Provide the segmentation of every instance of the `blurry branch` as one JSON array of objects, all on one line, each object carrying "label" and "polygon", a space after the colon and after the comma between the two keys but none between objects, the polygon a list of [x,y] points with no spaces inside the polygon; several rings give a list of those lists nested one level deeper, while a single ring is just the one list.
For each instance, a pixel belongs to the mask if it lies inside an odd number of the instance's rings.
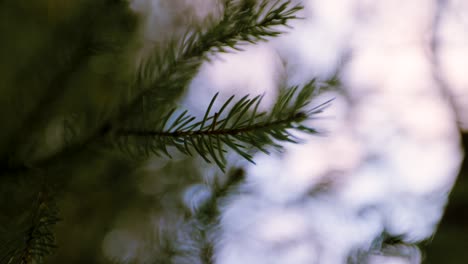
[{"label": "blurry branch", "polygon": [[212,189],[213,189],[211,197],[206,201],[196,213],[196,219],[200,222],[203,227],[200,231],[201,246],[200,255],[201,262],[204,264],[210,264],[214,263],[213,258],[214,249],[216,241],[215,241],[207,234],[207,230],[211,230],[214,225],[216,225],[220,215],[219,203],[241,184],[245,178],[245,172],[241,169],[237,169],[228,174],[227,181],[223,183],[219,182],[219,177]]},{"label": "blurry branch", "polygon": [[12,239],[1,245],[0,246],[0,263],[17,264],[44,263],[46,256],[50,254],[52,250],[56,248],[56,242],[52,227],[60,220],[58,216],[58,211],[52,198],[46,190],[41,190],[38,194],[35,204],[30,216],[25,220],[31,223],[19,234],[14,234]]},{"label": "blurry branch", "polygon": [[206,225],[209,224],[214,224],[210,221],[216,220],[220,213],[218,206],[218,204],[221,200],[225,198],[243,182],[245,178],[245,171],[242,169],[236,169],[229,173],[228,174],[226,182],[222,182],[217,178],[212,188],[213,189],[211,197],[206,201],[203,204],[196,213],[196,218],[197,218]]}]

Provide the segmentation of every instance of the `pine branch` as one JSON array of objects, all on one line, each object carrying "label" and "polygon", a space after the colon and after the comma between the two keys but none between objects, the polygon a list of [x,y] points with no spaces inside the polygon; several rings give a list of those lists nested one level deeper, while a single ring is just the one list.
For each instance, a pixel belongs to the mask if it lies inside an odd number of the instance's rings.
[{"label": "pine branch", "polygon": [[281,145],[277,142],[297,142],[297,138],[291,134],[289,130],[296,130],[314,134],[319,131],[300,124],[304,121],[323,111],[330,101],[324,103],[309,110],[305,109],[310,103],[309,99],[315,88],[315,81],[311,81],[298,92],[299,87],[294,87],[282,93],[270,113],[257,111],[263,97],[259,96],[250,99],[248,95],[233,103],[234,96],[231,96],[222,106],[219,111],[211,114],[211,110],[216,101],[218,94],[213,97],[203,118],[199,120],[194,116],[185,111],[177,115],[172,110],[153,130],[139,129],[122,129],[116,132],[120,139],[121,148],[138,155],[153,153],[158,155],[164,154],[170,157],[168,147],[174,147],[183,153],[190,155],[194,152],[199,154],[206,161],[210,163],[214,161],[223,172],[226,165],[226,154],[229,149],[234,151],[249,161],[255,164],[249,151],[253,147],[268,154],[267,146],[273,146],[280,149]]},{"label": "pine branch", "polygon": [[201,29],[196,32],[184,42],[184,50],[188,56],[201,56],[207,49],[213,52],[226,52],[228,47],[235,50],[242,50],[239,46],[246,42],[254,44],[260,41],[266,41],[268,37],[275,37],[284,32],[279,30],[278,26],[288,26],[289,20],[298,19],[294,14],[303,8],[299,5],[292,5],[290,1],[278,1],[271,3],[273,1],[263,0],[259,2],[250,0],[232,1],[234,0],[226,0],[223,18],[217,25],[204,32]]},{"label": "pine branch", "polygon": [[[115,141],[121,146],[142,153],[169,154],[168,148],[173,147],[187,154],[199,154],[208,162],[215,162],[222,170],[226,169],[226,152],[231,149],[253,163],[250,148],[254,147],[268,153],[268,146],[281,147],[277,141],[297,142],[296,138],[290,133],[290,129],[314,133],[318,131],[300,124],[322,110],[329,102],[309,110],[305,109],[313,89],[313,82],[301,90],[296,87],[282,94],[270,113],[257,111],[262,98],[246,96],[234,103],[234,95],[216,113],[210,113],[217,97],[213,98],[203,118],[199,120],[186,112],[176,115],[171,111],[161,119],[160,113],[177,98],[196,73],[200,65],[215,53],[241,49],[242,44],[256,43],[281,34],[280,28],[286,26],[291,19],[297,19],[295,14],[301,7],[292,5],[290,1],[280,2],[242,0],[236,1],[226,0],[223,18],[206,29],[198,28],[190,31],[181,39],[155,49],[153,55],[138,68],[136,80],[130,81],[122,77],[103,84],[114,86],[126,86],[129,82],[133,93],[120,109],[103,117],[102,124],[94,124],[91,128],[70,119],[65,130],[72,132],[72,138],[57,152],[33,160],[30,164],[19,157],[16,163],[10,164],[10,153],[1,156],[0,174],[24,173],[34,177],[39,172],[46,172],[49,184],[57,180],[62,188],[71,177],[62,177],[58,180],[60,169],[82,160],[87,150]],[[72,56],[54,71],[54,75],[50,82],[43,82],[41,87],[46,93],[24,120],[28,121],[19,128],[36,128],[43,131],[54,117],[74,114],[59,108],[72,86],[68,87],[74,79],[79,72],[89,66],[90,60],[94,55],[108,53],[122,56],[125,47],[112,40],[95,42],[98,30],[89,31],[85,29],[78,38],[77,48],[71,52]],[[42,191],[34,204],[26,227],[19,234],[15,234],[11,243],[0,245],[0,263],[41,263],[56,245],[51,228],[59,220],[51,199]],[[95,20],[88,21],[90,26],[98,26],[107,31],[115,18],[107,16],[97,16]],[[99,7],[115,6],[118,11],[127,1],[115,0],[103,0]],[[23,135],[8,144],[7,152],[22,144]],[[36,130],[21,129],[25,140],[32,141],[30,137]],[[147,116],[154,116],[158,120],[150,131]],[[85,110],[80,108],[76,113],[79,119]],[[211,247],[206,247],[205,256],[211,255]],[[226,189],[221,188],[216,195],[221,197]],[[97,8],[94,14],[100,14],[102,10]],[[63,29],[68,32],[68,26]]]},{"label": "pine branch", "polygon": [[6,263],[10,264],[17,263],[23,264],[38,263],[44,263],[45,257],[49,255],[56,247],[55,238],[52,228],[60,219],[58,217],[58,212],[53,201],[45,191],[40,191],[37,196],[35,205],[29,220],[31,223],[20,235],[12,240],[0,245],[0,263]]},{"label": "pine branch", "polygon": [[[205,30],[206,26],[188,30],[181,39],[171,41],[163,46],[156,45],[152,55],[140,65],[135,84],[136,94],[132,103],[122,109],[119,123],[136,119],[156,108],[173,101],[174,97],[178,96],[193,77],[200,66],[205,60],[209,60],[209,55],[215,53],[226,52],[230,49],[241,51],[240,46],[246,43],[254,44],[260,41],[265,41],[270,37],[275,37],[282,33],[280,27],[288,27],[289,20],[298,19],[294,14],[303,8],[299,5],[292,5],[290,1],[283,2],[278,0],[272,4],[267,0],[258,1],[246,0],[235,1],[227,0],[224,3],[224,12],[221,20]],[[144,115],[145,120],[149,115]]]},{"label": "pine branch", "polygon": [[[215,52],[227,52],[227,48],[241,50],[240,45],[244,42],[255,43],[280,34],[279,26],[287,26],[289,21],[297,18],[294,14],[303,7],[296,5],[292,5],[290,1],[282,3],[278,1],[271,4],[267,0],[263,0],[257,5],[256,1],[246,0],[236,1],[226,0],[223,18],[206,30],[196,29],[186,34],[182,40],[169,43],[166,48],[156,48],[152,56],[141,65],[134,83],[133,96],[113,117],[109,118],[97,128],[85,134],[77,133],[60,151],[36,161],[32,164],[4,164],[2,170],[3,174],[13,174],[28,171],[31,167],[36,168],[48,167],[64,159],[71,159],[75,156],[79,156],[89,146],[99,142],[105,142],[110,135],[126,127],[142,126],[149,121],[160,118],[160,112],[164,112],[186,86],[188,82],[195,74],[202,62],[207,59],[207,54]],[[65,122],[65,130],[70,132],[69,122]],[[230,147],[236,149],[236,145]],[[250,159],[250,155],[244,155]]]},{"label": "pine branch", "polygon": [[226,198],[245,180],[245,172],[241,169],[236,169],[227,174],[227,178],[225,182],[221,182],[217,177],[212,187],[212,195],[195,213],[194,217],[198,220],[202,228],[199,228],[200,235],[199,242],[202,246],[200,252],[200,259],[202,264],[210,264],[214,263],[213,259],[214,255],[214,249],[216,241],[213,241],[208,234],[208,230],[212,229],[216,225],[221,213],[218,205],[221,200]]}]

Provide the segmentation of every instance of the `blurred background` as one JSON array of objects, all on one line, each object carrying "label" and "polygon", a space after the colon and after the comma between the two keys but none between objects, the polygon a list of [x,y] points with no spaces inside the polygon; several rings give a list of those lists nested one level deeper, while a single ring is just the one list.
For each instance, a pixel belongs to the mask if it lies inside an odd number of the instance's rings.
[{"label": "blurred background", "polygon": [[[288,146],[282,155],[256,156],[256,166],[245,165],[247,178],[245,186],[252,194],[232,198],[222,213],[221,232],[224,242],[217,250],[219,263],[365,263],[462,263],[468,260],[465,250],[468,239],[466,216],[466,165],[462,165],[466,143],[468,95],[468,81],[466,73],[468,58],[468,6],[466,1],[299,1],[306,6],[302,14],[306,19],[294,22],[290,32],[268,43],[246,48],[243,53],[221,56],[223,60],[204,66],[192,83],[185,102],[189,107],[202,112],[200,93],[212,95],[218,90],[226,97],[233,93],[266,93],[265,110],[272,104],[278,84],[301,85],[313,78],[324,81],[337,74],[342,85],[336,89],[321,91],[315,99],[316,104],[334,97],[333,103],[321,117],[309,123],[327,133],[324,137],[308,137],[304,145]],[[361,248],[371,249],[368,253],[360,253]],[[381,251],[372,249],[381,246]]]},{"label": "blurred background", "polygon": [[[78,157],[79,162],[63,164],[60,170],[52,170],[51,179],[67,181],[56,200],[62,221],[55,226],[58,248],[47,263],[168,263],[198,263],[203,248],[199,241],[211,240],[214,264],[339,263],[466,263],[468,259],[468,161],[464,158],[468,143],[468,1],[462,0],[327,0],[296,0],[306,7],[299,13],[304,19],[294,21],[284,35],[257,45],[245,45],[242,52],[222,54],[203,64],[186,89],[173,98],[173,104],[202,116],[214,93],[219,92],[220,103],[232,95],[265,94],[260,110],[268,111],[276,100],[280,88],[302,85],[315,78],[319,86],[312,107],[333,98],[332,105],[308,124],[322,132],[320,136],[297,135],[304,140],[301,144],[286,144],[284,152],[255,156],[256,165],[249,164],[235,155],[229,156],[232,169],[225,175],[216,167],[199,159],[175,154],[171,160],[152,156],[142,163],[120,152],[96,148]],[[76,1],[34,0],[29,3],[18,1],[0,1],[0,32],[8,41],[1,42],[0,97],[2,130],[0,134],[1,162],[13,152],[15,158],[32,162],[51,153],[61,146],[55,139],[62,135],[57,125],[63,116],[78,112],[86,114],[76,119],[78,128],[92,129],[115,110],[125,93],[120,85],[127,75],[126,66],[146,54],[147,48],[182,34],[186,28],[210,15],[218,18],[220,10],[219,0],[132,0],[129,4],[136,17],[124,5],[106,6],[117,1]],[[215,184],[240,171],[246,178],[231,194],[218,201],[220,212],[212,225],[203,226],[193,217],[213,194]],[[2,222],[13,223],[37,188],[37,183],[14,182],[16,193],[1,184]],[[97,43],[96,54],[81,54],[84,45]],[[340,86],[328,88],[323,82],[335,77],[339,78]],[[30,116],[38,103],[45,114]],[[57,82],[50,94],[44,87]],[[12,232],[3,224],[0,234]],[[14,193],[27,194],[14,201]],[[63,68],[72,61],[77,68]],[[121,46],[125,51],[108,49]],[[143,27],[136,30],[137,19]],[[67,75],[66,80],[53,77]],[[89,20],[90,24],[76,25]]]}]

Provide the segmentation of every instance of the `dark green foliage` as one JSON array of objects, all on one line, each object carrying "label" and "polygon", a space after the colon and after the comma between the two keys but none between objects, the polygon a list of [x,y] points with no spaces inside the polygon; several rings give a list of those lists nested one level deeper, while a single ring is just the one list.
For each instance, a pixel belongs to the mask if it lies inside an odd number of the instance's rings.
[{"label": "dark green foliage", "polygon": [[[5,256],[11,256],[8,260],[9,263],[20,263],[24,264],[29,263],[33,260],[38,263],[42,263],[45,257],[50,254],[52,249],[56,248],[55,237],[52,229],[59,219],[57,209],[53,208],[55,204],[42,198],[44,194],[40,192],[37,201],[37,205],[33,210],[33,214],[30,218],[31,226],[21,234],[19,239],[24,239],[20,245],[12,251],[8,252]],[[13,243],[8,246],[16,245]]]},{"label": "dark green foliage", "polygon": [[[9,229],[5,228],[0,229],[0,236],[2,243],[0,246],[0,263],[18,263],[25,264],[30,263],[34,260],[37,263],[43,263],[46,256],[49,255],[56,246],[55,236],[52,230],[53,226],[59,221],[58,211],[51,195],[51,190],[39,182],[40,185],[38,189],[37,194],[32,197],[26,195],[20,200],[9,200],[17,205],[22,202],[30,203],[32,206],[24,205],[27,209],[18,216],[14,218],[6,219],[2,219],[2,223],[9,223]],[[21,190],[23,183],[17,182],[10,185],[9,187],[14,186]],[[3,199],[8,198],[3,195]],[[10,222],[13,220],[17,222]]]},{"label": "dark green foliage", "polygon": [[[133,39],[138,24],[137,17],[128,9],[126,1],[92,0],[67,1],[43,0],[20,1],[6,0],[0,2],[0,96],[0,122],[2,126],[0,136],[0,263],[44,263],[47,255],[55,248],[54,226],[58,219],[57,205],[61,203],[62,194],[66,192],[69,184],[81,169],[83,162],[87,161],[83,154],[94,146],[83,147],[77,144],[75,148],[64,148],[65,144],[62,140],[62,120],[69,116],[79,116],[73,125],[88,134],[101,125],[102,118],[108,116],[122,101],[120,94],[124,91],[129,74],[129,65]],[[94,155],[95,160],[101,160],[100,155]],[[82,138],[74,138],[76,142]]]},{"label": "dark green foliage", "polygon": [[[55,120],[59,120],[68,114],[79,113],[88,131],[97,126],[97,116],[108,115],[107,110],[121,100],[115,96],[123,85],[119,75],[124,73],[125,50],[131,42],[131,35],[136,27],[136,17],[127,9],[125,1],[82,1],[78,4],[58,4],[57,10],[51,9],[52,2],[35,0],[29,5],[21,4],[22,1],[6,1],[1,4],[2,20],[2,52],[8,52],[2,59],[2,65],[6,66],[1,72],[0,79],[4,80],[0,96],[3,109],[0,116],[3,127],[0,139],[0,162],[11,167],[24,165],[49,154],[42,143],[44,135]],[[57,18],[51,12],[64,13],[70,9],[70,15]],[[108,97],[113,99],[103,108],[101,98]]]},{"label": "dark green foliage", "polygon": [[[157,172],[159,200],[154,201],[136,191],[135,170],[143,160],[155,154],[169,155],[175,151],[203,157],[207,162],[214,162],[224,171],[227,166],[226,154],[230,149],[252,162],[253,148],[268,153],[270,147],[281,148],[281,142],[296,142],[291,130],[314,133],[318,131],[301,124],[324,109],[328,102],[315,107],[308,106],[316,85],[313,81],[303,87],[284,88],[270,112],[258,111],[261,97],[231,96],[218,111],[213,108],[217,95],[213,98],[203,118],[198,118],[187,112],[182,112],[174,107],[203,62],[215,59],[217,53],[242,51],[242,45],[253,44],[279,35],[301,7],[286,1],[224,0],[222,17],[210,19],[200,25],[192,25],[183,36],[175,36],[172,41],[156,43],[149,54],[140,54],[139,20],[124,0],[79,0],[75,1],[43,0],[20,1],[0,0],[0,123],[0,254],[0,263],[42,263],[55,246],[54,225],[59,219],[57,206],[61,212],[57,235],[58,245],[62,250],[54,261],[72,263],[98,262],[102,237],[111,229],[117,215],[134,206],[145,208],[158,207],[158,215],[171,210],[181,210],[182,206],[176,202],[168,210],[163,203],[167,197],[177,200],[184,187],[199,176],[194,160],[169,163]],[[188,225],[201,245],[196,255],[208,264],[213,248],[205,232],[217,216],[216,201],[226,196],[232,182],[228,180],[226,185],[215,185],[213,195]],[[165,241],[158,250],[161,264],[171,258],[174,241],[162,235],[158,239]],[[194,223],[205,227],[192,229]],[[171,172],[171,166],[177,166],[177,172]]]}]

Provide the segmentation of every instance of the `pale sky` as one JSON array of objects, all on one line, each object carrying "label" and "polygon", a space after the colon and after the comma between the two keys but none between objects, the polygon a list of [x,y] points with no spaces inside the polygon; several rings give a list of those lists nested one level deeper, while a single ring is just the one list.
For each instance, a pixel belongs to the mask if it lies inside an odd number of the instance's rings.
[{"label": "pale sky", "polygon": [[[215,250],[215,264],[272,264],[279,263],[300,264],[304,263],[333,264],[343,263],[359,253],[371,264],[421,263],[421,255],[415,244],[434,234],[460,167],[463,153],[460,144],[459,126],[468,130],[468,2],[463,0],[438,1],[434,0],[330,0],[324,1],[304,0],[305,9],[302,14],[306,19],[294,22],[289,33],[267,43],[246,47],[245,51],[221,56],[218,60],[203,65],[181,104],[195,112],[203,112],[212,96],[219,91],[223,99],[235,94],[265,94],[263,109],[268,109],[275,100],[280,82],[285,75],[289,85],[304,84],[313,78],[326,79],[338,72],[343,85],[338,91],[322,93],[313,101],[318,104],[330,98],[336,98],[321,120],[312,120],[310,125],[328,131],[326,137],[307,136],[305,144],[287,145],[284,155],[255,155],[256,165],[246,164],[247,180],[243,187],[247,191],[231,198],[223,207]],[[177,15],[178,9],[165,6],[163,0],[134,1],[135,8],[148,14],[149,23],[162,23],[164,16]],[[186,1],[187,9],[202,17],[213,10],[212,1]],[[401,237],[407,245],[395,249],[381,244],[383,233]],[[150,36],[167,33],[158,26]],[[160,12],[169,8],[171,12]]]}]

